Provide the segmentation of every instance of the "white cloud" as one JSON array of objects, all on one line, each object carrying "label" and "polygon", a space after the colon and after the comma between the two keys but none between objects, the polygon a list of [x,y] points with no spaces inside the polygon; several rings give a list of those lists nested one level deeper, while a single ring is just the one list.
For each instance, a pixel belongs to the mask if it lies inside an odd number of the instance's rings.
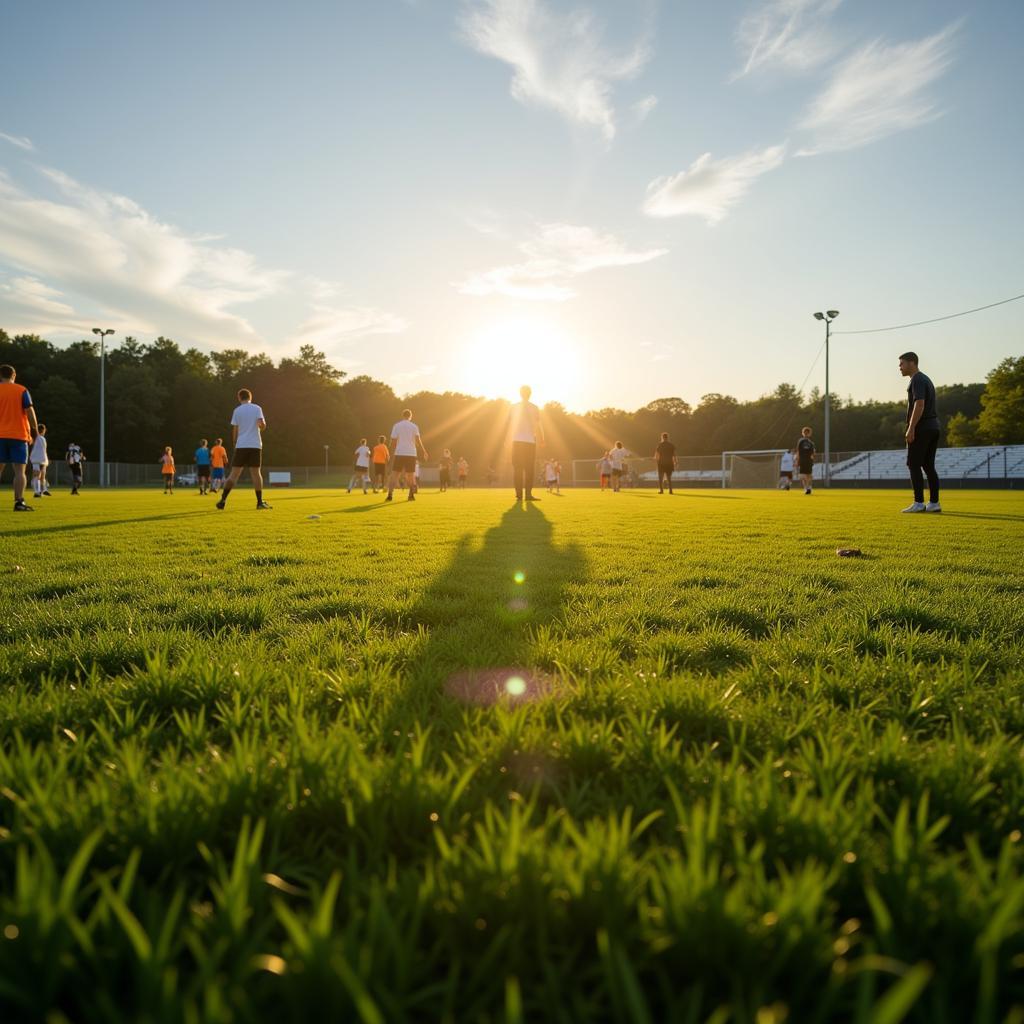
[{"label": "white cloud", "polygon": [[535,236],[518,247],[526,259],[518,263],[499,267],[472,275],[455,286],[464,294],[479,296],[501,294],[517,298],[545,301],[566,301],[576,295],[569,282],[575,277],[600,269],[627,266],[647,262],[666,254],[667,249],[629,250],[611,234],[601,234],[588,227],[554,223],[540,226]]},{"label": "white cloud", "polygon": [[598,128],[608,140],[616,134],[615,112],[612,97],[614,83],[636,76],[647,62],[651,51],[644,40],[625,53],[617,56],[603,49],[599,27],[590,13],[582,10],[561,15],[548,10],[540,0],[482,0],[465,10],[459,24],[465,40],[479,52],[507,63],[514,69],[510,92],[515,99],[553,109],[572,121]]},{"label": "white cloud", "polygon": [[0,264],[18,272],[0,287],[0,323],[27,332],[77,332],[97,321],[122,333],[168,335],[187,345],[199,343],[215,349],[232,346],[273,348],[237,307],[273,296],[300,307],[307,318],[288,342],[326,344],[369,333],[393,333],[404,329],[405,322],[391,313],[356,306],[347,308],[331,302],[338,285],[262,266],[252,254],[220,243],[216,236],[193,236],[158,220],[131,199],[86,187],[58,170],[41,169],[47,195],[26,191],[0,172]]},{"label": "white cloud", "polygon": [[28,151],[33,151],[35,147],[30,139],[26,137],[12,135],[4,132],[0,132],[0,141],[4,141],[18,148]]},{"label": "white cloud", "polygon": [[742,17],[737,30],[737,43],[744,53],[744,66],[734,77],[775,68],[794,73],[802,73],[819,66],[838,51],[839,43],[824,23],[840,4],[841,0],[766,0]]},{"label": "white cloud", "polygon": [[859,147],[900,131],[915,127],[940,117],[942,113],[924,90],[947,70],[952,61],[953,40],[960,24],[955,22],[938,33],[917,41],[892,45],[876,40],[861,48],[838,67],[828,85],[811,105],[797,127],[811,134],[811,140],[797,155],[810,155]]},{"label": "white cloud", "polygon": [[343,308],[321,305],[313,307],[312,315],[301,325],[289,340],[295,345],[310,344],[319,349],[330,349],[355,339],[369,335],[402,333],[409,326],[404,319],[388,312],[372,308],[361,308],[355,307]]},{"label": "white cloud", "polygon": [[654,95],[649,95],[634,104],[632,108],[635,117],[638,122],[644,121],[655,108],[658,103],[658,97]]},{"label": "white cloud", "polygon": [[785,159],[786,145],[782,144],[715,161],[708,152],[698,158],[689,169],[672,176],[655,179],[648,186],[643,211],[651,216],[664,217],[691,215],[703,217],[708,223],[715,223],[721,220],[733,205],[745,195],[759,176],[778,167]]}]

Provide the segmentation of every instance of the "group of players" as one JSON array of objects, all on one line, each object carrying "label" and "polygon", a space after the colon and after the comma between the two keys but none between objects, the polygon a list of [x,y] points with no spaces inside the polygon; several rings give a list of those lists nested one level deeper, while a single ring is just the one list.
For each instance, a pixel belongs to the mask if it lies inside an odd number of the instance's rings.
[{"label": "group of players", "polygon": [[[268,424],[262,408],[253,402],[250,390],[243,388],[237,392],[238,404],[231,417],[233,453],[230,462],[221,437],[211,447],[205,438],[194,453],[200,495],[221,492],[215,507],[222,510],[244,469],[250,470],[258,511],[272,508],[263,498],[262,435]],[[28,389],[16,383],[15,368],[0,364],[0,474],[9,461],[14,469],[14,512],[34,511],[24,500],[27,463],[32,462],[35,496],[50,496],[46,473],[49,465],[45,425],[39,423]],[[934,384],[920,370],[917,354],[908,351],[899,357],[900,373],[909,378],[906,439],[907,461],[914,490],[914,501],[904,512],[941,512],[935,457],[940,432]],[[392,501],[396,487],[408,490],[408,500],[415,500],[420,464],[429,458],[411,411],[407,409],[391,429],[390,444],[382,433],[372,450],[363,437],[354,453],[355,470],[347,490],[361,484],[364,492],[387,490],[386,501]],[[520,402],[511,406],[508,423],[516,500],[539,501],[533,493],[537,448],[545,443],[540,411],[530,400],[532,392],[526,384],[520,388]],[[816,454],[810,427],[803,427],[796,449],[782,455],[779,486],[787,491],[792,487],[794,456],[806,496],[813,493],[813,467]],[[598,460],[601,490],[620,491],[629,453],[620,440]],[[654,452],[660,493],[673,493],[672,476],[677,466],[676,449],[665,432]],[[470,466],[462,455],[456,462],[447,447],[439,463],[441,491],[448,491],[454,467],[460,489],[465,487]],[[79,493],[85,455],[76,443],[69,444],[65,458],[73,477],[72,494]],[[159,459],[165,494],[173,494],[175,474],[174,450],[168,445]],[[561,467],[553,457],[544,463],[543,476],[549,491],[559,491]],[[924,476],[928,476],[929,502],[924,502]],[[494,470],[488,469],[489,482],[495,478]]]}]

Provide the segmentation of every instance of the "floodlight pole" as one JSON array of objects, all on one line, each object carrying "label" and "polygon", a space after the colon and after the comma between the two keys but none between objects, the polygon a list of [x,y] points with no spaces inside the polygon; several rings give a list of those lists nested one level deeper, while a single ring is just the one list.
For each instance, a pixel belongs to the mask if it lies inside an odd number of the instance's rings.
[{"label": "floodlight pole", "polygon": [[325,476],[328,474],[329,444],[323,444],[324,454]]},{"label": "floodlight pole", "polygon": [[826,487],[830,486],[831,480],[830,447],[830,395],[829,352],[830,328],[831,323],[840,313],[836,310],[829,310],[825,313],[817,312],[813,314],[816,319],[824,321],[826,326],[825,349],[825,391],[824,414],[824,457],[825,461],[823,479]]},{"label": "floodlight pole", "polygon": [[115,333],[113,329],[102,329],[94,327],[91,332],[99,336],[101,349],[100,384],[100,436],[99,440],[100,448],[99,458],[100,466],[100,479],[99,486],[102,488],[107,486],[107,474],[105,454],[105,337]]}]

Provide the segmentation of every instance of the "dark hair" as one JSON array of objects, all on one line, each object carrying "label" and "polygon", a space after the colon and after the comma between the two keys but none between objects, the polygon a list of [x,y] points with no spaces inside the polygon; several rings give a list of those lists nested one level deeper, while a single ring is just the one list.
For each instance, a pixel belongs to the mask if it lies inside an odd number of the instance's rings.
[{"label": "dark hair", "polygon": [[378,438],[378,443],[386,443],[386,436],[384,435],[379,435]]},{"label": "dark hair", "polygon": [[919,364],[919,359],[916,353],[911,350],[900,355],[899,359],[901,360],[913,362],[915,364]]},{"label": "dark hair", "polygon": [[37,423],[37,433],[45,433],[46,429],[47,429],[46,424],[42,423]]},{"label": "dark hair", "polygon": [[222,438],[217,438],[215,443],[219,445],[221,445],[223,440]]},{"label": "dark hair", "polygon": [[250,391],[245,388],[241,388],[237,393],[237,397],[239,401],[251,401],[252,395]]},{"label": "dark hair", "polygon": [[0,366],[0,379],[7,380],[11,380],[15,374],[15,368],[7,364],[4,364]]},{"label": "dark hair", "polygon": [[666,441],[668,440],[669,436],[668,432],[663,432],[661,435],[661,440]]},{"label": "dark hair", "polygon": [[411,419],[412,415],[411,410],[407,409],[403,411],[402,416],[406,419]]}]

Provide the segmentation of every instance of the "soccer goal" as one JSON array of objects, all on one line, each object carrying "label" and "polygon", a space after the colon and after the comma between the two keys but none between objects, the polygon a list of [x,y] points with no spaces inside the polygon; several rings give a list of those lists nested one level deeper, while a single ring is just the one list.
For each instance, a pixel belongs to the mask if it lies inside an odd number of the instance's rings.
[{"label": "soccer goal", "polygon": [[780,464],[784,449],[774,450],[726,451],[722,452],[722,488],[762,488],[777,487],[780,475]]}]

